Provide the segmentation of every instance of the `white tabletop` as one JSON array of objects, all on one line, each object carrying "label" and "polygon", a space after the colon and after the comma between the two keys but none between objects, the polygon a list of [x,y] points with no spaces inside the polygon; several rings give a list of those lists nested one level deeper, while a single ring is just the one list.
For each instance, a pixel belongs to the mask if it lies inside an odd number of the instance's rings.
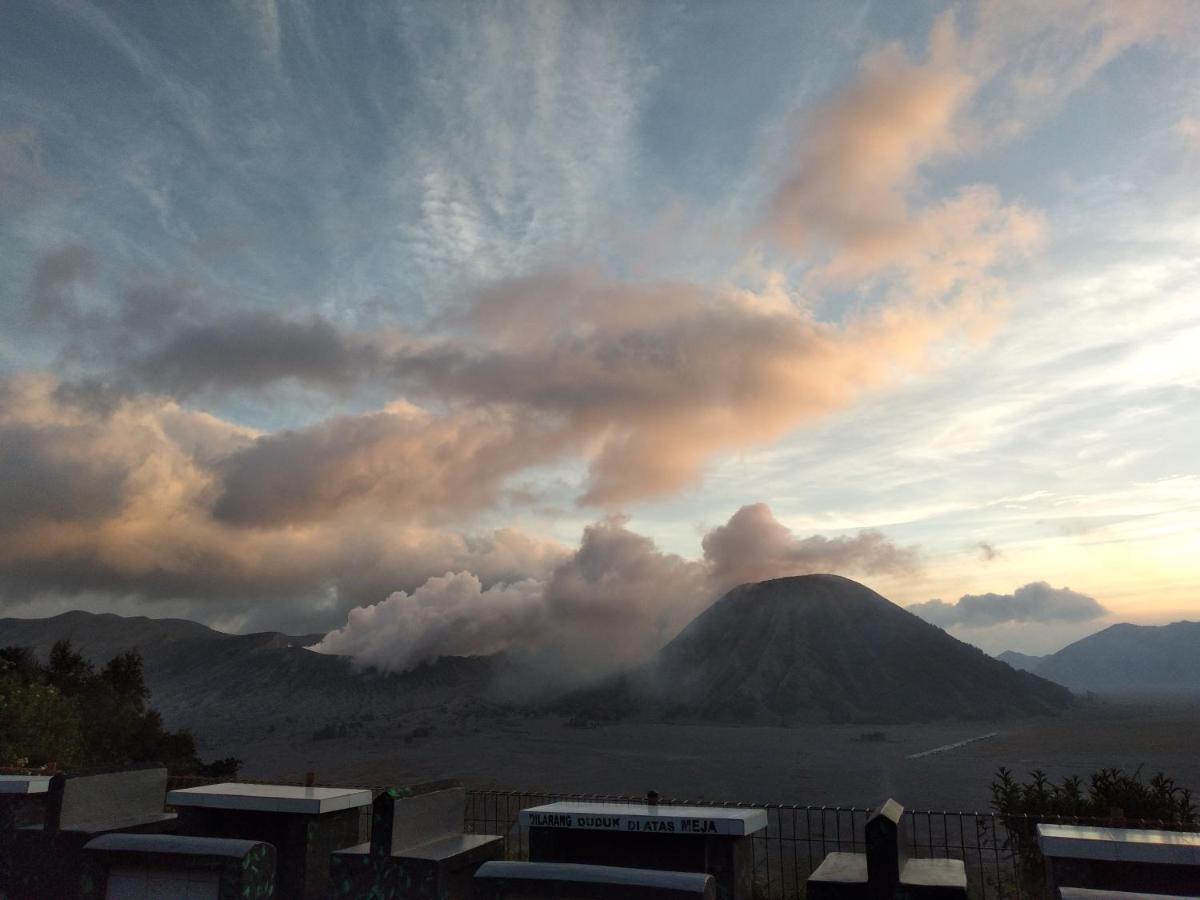
[{"label": "white tabletop", "polygon": [[1128,862],[1200,865],[1200,834],[1159,830],[1060,825],[1043,823],[1037,826],[1039,845],[1044,856]]},{"label": "white tabletop", "polygon": [[521,811],[520,820],[522,827],[545,827],[642,833],[665,833],[685,836],[711,834],[730,836],[750,835],[767,827],[767,813],[761,809],[677,806],[624,803],[599,803],[562,801]]},{"label": "white tabletop", "polygon": [[51,776],[0,775],[0,794],[26,794],[47,793]]},{"label": "white tabletop", "polygon": [[373,802],[371,791],[358,789],[234,783],[223,783],[170,791],[167,796],[168,805],[179,807],[186,806],[238,810],[309,814],[316,815],[369,805]]}]

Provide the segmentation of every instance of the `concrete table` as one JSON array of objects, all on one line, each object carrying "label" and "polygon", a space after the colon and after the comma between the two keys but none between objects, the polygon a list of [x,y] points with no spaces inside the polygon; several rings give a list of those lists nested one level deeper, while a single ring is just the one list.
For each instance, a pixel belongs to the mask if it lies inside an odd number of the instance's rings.
[{"label": "concrete table", "polygon": [[320,787],[224,783],[168,792],[167,803],[178,809],[181,834],[259,841],[273,845],[277,852],[276,883],[279,897],[325,898],[328,887],[329,861],[333,851],[360,843],[360,810],[373,802],[370,790]]},{"label": "concrete table", "polygon": [[49,788],[50,776],[0,775],[0,897],[6,896],[6,892],[10,890],[16,853],[14,829],[19,826],[25,826],[41,819],[44,814],[45,799]]},{"label": "concrete table", "polygon": [[0,775],[0,794],[43,794],[50,790],[50,775]]},{"label": "concrete table", "polygon": [[[49,790],[51,776],[11,775],[0,775],[0,843],[3,839],[3,833],[6,828],[28,825],[40,820],[44,814],[46,796]],[[4,884],[6,865],[4,860],[0,860],[0,889]]]},{"label": "concrete table", "polygon": [[1056,886],[1167,894],[1200,895],[1200,834],[1141,829],[1043,824],[1037,826],[1039,847],[1046,861],[1048,879]]},{"label": "concrete table", "polygon": [[767,811],[759,809],[697,807],[615,803],[559,802],[521,811],[520,824],[529,830],[530,861],[578,863],[681,872],[703,872],[714,876],[719,900],[749,900],[752,894],[753,862],[752,835],[767,828]]}]

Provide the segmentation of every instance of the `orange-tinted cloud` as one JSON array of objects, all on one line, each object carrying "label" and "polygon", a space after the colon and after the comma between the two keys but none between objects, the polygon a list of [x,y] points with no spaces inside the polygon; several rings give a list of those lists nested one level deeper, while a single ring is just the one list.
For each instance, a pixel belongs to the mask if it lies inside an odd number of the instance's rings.
[{"label": "orange-tinted cloud", "polygon": [[829,539],[819,534],[800,539],[774,517],[766,503],[743,506],[723,525],[715,528],[705,535],[702,543],[705,559],[710,567],[710,575],[722,588],[789,575],[817,573],[910,574],[918,571],[919,555],[916,547],[898,547],[878,531],[865,531],[857,535]]},{"label": "orange-tinted cloud", "polygon": [[855,82],[801,122],[783,178],[768,198],[762,227],[781,248],[815,258],[812,285],[856,286],[886,274],[903,294],[930,299],[963,289],[981,293],[979,284],[994,266],[1019,258],[1036,245],[1044,228],[1039,215],[1018,204],[1004,202],[993,187],[964,184],[948,194],[932,195],[926,175],[937,165],[951,159],[990,152],[1051,112],[1129,46],[1196,32],[1196,20],[1185,0],[1133,3],[1118,0],[1071,0],[1053,5],[1029,0],[987,0],[971,13],[941,15],[931,31],[924,59],[914,59],[896,43],[865,56]]},{"label": "orange-tinted cloud", "polygon": [[[608,283],[584,275],[521,279],[482,297],[462,321],[474,329],[434,339],[397,357],[396,370],[440,399],[471,406],[514,410],[526,421],[525,434],[553,434],[559,447],[580,453],[589,463],[589,478],[580,500],[607,508],[692,485],[713,455],[776,439],[809,419],[849,405],[866,390],[885,386],[897,375],[921,367],[932,345],[972,327],[975,312],[950,305],[931,310],[897,305],[836,324],[818,322],[799,304],[766,291],[707,289],[686,282],[630,286]],[[532,298],[548,307],[545,316],[525,318],[519,313]],[[529,445],[536,460],[539,443]]]},{"label": "orange-tinted cloud", "polygon": [[932,35],[928,62],[912,62],[898,45],[890,45],[864,59],[857,81],[802,123],[793,171],[783,179],[770,199],[767,223],[773,237],[792,252],[808,254],[824,243],[854,257],[879,263],[896,259],[910,216],[908,194],[914,187],[920,166],[962,150],[956,127],[958,115],[977,87],[974,78],[955,64],[957,37],[952,19],[942,18]]},{"label": "orange-tinted cloud", "polygon": [[401,587],[415,588],[433,575],[467,567],[489,583],[545,573],[566,551],[560,545],[507,529],[475,537],[428,525],[419,506],[402,504],[368,516],[333,509],[302,527],[247,528],[218,519],[212,512],[222,495],[222,466],[255,447],[259,435],[210,415],[189,410],[162,396],[113,394],[71,388],[48,376],[24,376],[0,381],[0,498],[6,513],[0,520],[0,588],[8,600],[55,594],[103,594],[195,602],[206,618],[235,615],[253,606],[277,623],[291,618],[307,630],[320,621],[338,620],[348,607],[373,600]]}]

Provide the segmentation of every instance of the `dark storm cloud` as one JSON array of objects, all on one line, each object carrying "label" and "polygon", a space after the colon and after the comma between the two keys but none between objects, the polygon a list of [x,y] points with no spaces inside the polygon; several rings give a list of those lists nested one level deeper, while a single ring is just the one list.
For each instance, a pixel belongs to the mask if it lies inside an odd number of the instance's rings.
[{"label": "dark storm cloud", "polygon": [[142,382],[178,396],[211,389],[259,388],[286,379],[333,386],[347,386],[373,367],[375,354],[372,348],[358,344],[324,320],[314,317],[294,321],[269,312],[235,314],[180,328],[132,364]]},{"label": "dark storm cloud", "polygon": [[1045,582],[1033,582],[1017,589],[1011,594],[964,595],[954,604],[936,599],[908,606],[908,610],[934,624],[944,627],[956,626],[981,627],[1010,622],[1081,622],[1093,620],[1107,614],[1108,610],[1092,597],[1064,588],[1055,589]]},{"label": "dark storm cloud", "polygon": [[37,321],[62,341],[64,361],[103,379],[184,397],[194,394],[263,389],[287,379],[341,391],[372,377],[381,377],[381,340],[376,336],[342,329],[317,315],[293,316],[269,309],[249,309],[205,295],[186,283],[141,281],[126,286],[103,302],[84,306],[77,302],[76,286],[96,282],[100,264],[90,248],[70,245],[47,254],[39,261],[29,288],[29,303]]}]

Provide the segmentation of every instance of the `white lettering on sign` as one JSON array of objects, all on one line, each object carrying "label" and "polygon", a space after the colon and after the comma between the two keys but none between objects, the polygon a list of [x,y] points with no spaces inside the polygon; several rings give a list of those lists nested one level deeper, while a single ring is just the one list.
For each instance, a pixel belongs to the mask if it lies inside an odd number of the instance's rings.
[{"label": "white lettering on sign", "polygon": [[564,827],[569,828],[573,827],[572,815],[562,814],[539,814],[535,813],[530,815],[530,823],[532,826],[547,827]]},{"label": "white lettering on sign", "polygon": [[596,829],[619,829],[621,822],[620,818],[615,816],[579,816],[577,819],[577,827]]},{"label": "white lettering on sign", "polygon": [[520,825],[525,828],[543,827],[588,830],[615,831],[633,834],[654,833],[687,836],[714,836],[743,837],[762,830],[768,825],[765,810],[730,810],[708,807],[660,806],[626,803],[571,803],[562,801],[533,809],[520,811]]},{"label": "white lettering on sign", "polygon": [[651,832],[674,833],[676,830],[676,821],[669,819],[650,819],[641,821],[634,819],[627,822],[626,830],[633,832]]},{"label": "white lettering on sign", "polygon": [[672,833],[702,835],[720,833],[716,821],[712,819],[663,817],[647,818],[630,818],[612,815],[597,815],[529,813],[528,825],[532,827],[549,827],[600,830],[615,830],[642,833]]}]

